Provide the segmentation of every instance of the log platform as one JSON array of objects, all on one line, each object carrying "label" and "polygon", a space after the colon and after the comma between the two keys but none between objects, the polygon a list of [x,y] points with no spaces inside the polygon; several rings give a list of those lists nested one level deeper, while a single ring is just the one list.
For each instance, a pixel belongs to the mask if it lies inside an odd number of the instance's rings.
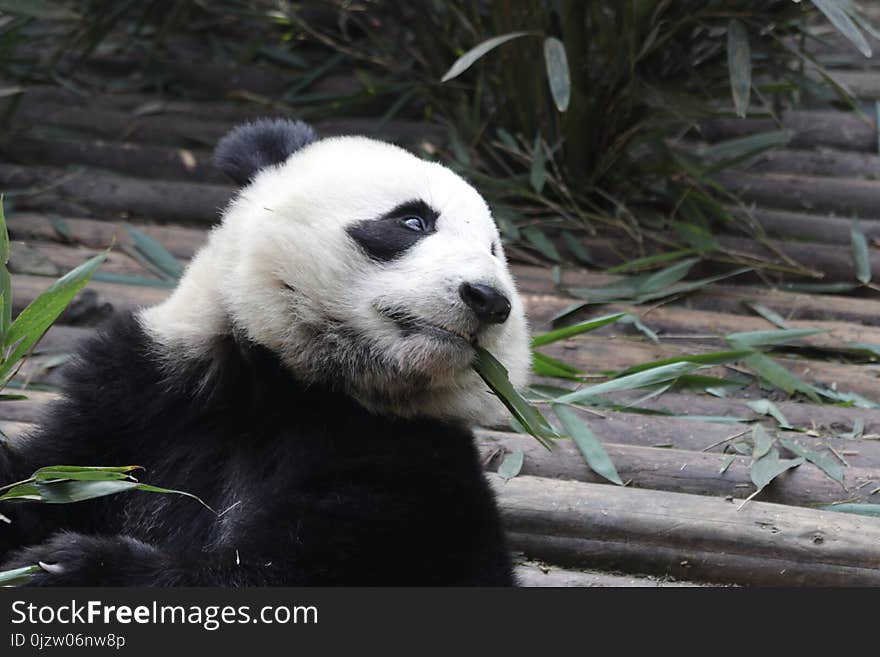
[{"label": "log platform", "polygon": [[[880,504],[880,409],[818,403],[753,384],[714,393],[676,389],[646,400],[631,392],[613,397],[624,407],[579,412],[605,446],[626,485],[613,486],[589,469],[570,440],[561,440],[549,453],[531,438],[499,426],[478,431],[479,445],[505,517],[514,549],[521,554],[520,579],[528,586],[661,586],[697,584],[778,585],[880,585],[880,518],[828,510],[835,503]],[[194,90],[188,98],[100,88],[99,65],[88,70],[89,92],[45,84],[26,85],[0,151],[0,180],[12,239],[14,306],[17,313],[58,275],[114,244],[101,275],[80,294],[17,376],[29,399],[0,402],[0,431],[13,440],[39,420],[41,411],[53,398],[63,358],[106,317],[156,303],[170,294],[170,284],[154,268],[131,254],[130,226],[156,239],[184,265],[196,252],[234,190],[210,164],[210,146],[234,124],[263,115],[286,115],[284,107],[238,101],[222,94],[232,80],[238,92],[273,96],[287,88],[276,78],[290,72],[239,67],[227,76],[216,62],[200,73],[179,63],[167,69]],[[824,328],[773,359],[806,382],[880,402],[880,300],[876,287],[861,287],[840,295],[787,290],[783,280],[729,279],[674,298],[642,305],[621,303],[585,308],[579,318],[626,310],[656,334],[656,340],[631,325],[615,324],[543,349],[594,376],[658,359],[723,350],[727,333],[776,328],[756,307],[772,311],[790,328]],[[795,133],[787,147],[748,162],[747,170],[723,173],[719,179],[738,193],[764,228],[771,248],[821,272],[823,283],[854,283],[856,271],[850,246],[850,219],[858,215],[870,247],[869,266],[880,281],[880,160],[876,120],[847,113],[806,108],[783,115],[781,125]],[[840,464],[844,476],[837,482],[811,462],[778,477],[752,500],[748,454],[724,455],[724,446],[756,423]],[[548,329],[556,315],[577,301],[567,290],[604,285],[620,277],[567,264],[556,278],[549,267],[518,262],[513,267],[535,332]],[[321,134],[362,133],[412,146],[444,140],[442,128],[410,120],[335,116],[315,123]],[[710,143],[780,128],[770,119],[724,119],[702,125],[700,139]],[[880,67],[847,72],[862,99],[879,100]],[[585,242],[600,264],[614,264],[622,250],[612,236],[600,235]],[[519,476],[506,480],[494,473],[505,455],[522,450],[525,459]],[[756,412],[747,402],[771,399],[794,430]],[[756,250],[756,242],[720,231],[718,241],[736,251]],[[731,374],[724,366],[706,373]]]}]

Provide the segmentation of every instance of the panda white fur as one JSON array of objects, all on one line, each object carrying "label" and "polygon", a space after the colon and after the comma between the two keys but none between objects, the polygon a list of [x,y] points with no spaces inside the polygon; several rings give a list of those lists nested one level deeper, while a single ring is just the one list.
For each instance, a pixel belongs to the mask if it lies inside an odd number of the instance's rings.
[{"label": "panda white fur", "polygon": [[0,453],[0,483],[23,479],[38,467],[55,464],[140,464],[146,482],[194,493],[223,514],[217,516],[186,497],[141,493],[111,496],[70,505],[6,504],[0,510],[14,522],[0,530],[2,569],[41,562],[49,566],[30,581],[35,585],[268,585],[513,584],[513,577],[497,509],[482,472],[470,427],[503,419],[503,407],[471,369],[475,343],[489,350],[506,366],[515,385],[523,383],[529,366],[526,320],[488,207],[480,195],[454,172],[388,144],[360,137],[318,139],[300,122],[264,120],[235,129],[217,147],[216,162],[243,187],[167,302],[116,321],[85,345],[67,372],[63,398],[53,405],[39,430]]}]

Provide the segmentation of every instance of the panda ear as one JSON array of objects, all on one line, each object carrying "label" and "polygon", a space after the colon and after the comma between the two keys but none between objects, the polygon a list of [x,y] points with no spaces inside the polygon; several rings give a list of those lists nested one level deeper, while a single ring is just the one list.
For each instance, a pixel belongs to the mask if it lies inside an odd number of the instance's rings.
[{"label": "panda ear", "polygon": [[304,122],[284,119],[260,119],[254,122],[241,125],[234,129],[221,139],[214,152],[214,164],[238,184],[245,186],[261,169],[284,162],[292,153],[313,142],[317,139],[314,129]]}]

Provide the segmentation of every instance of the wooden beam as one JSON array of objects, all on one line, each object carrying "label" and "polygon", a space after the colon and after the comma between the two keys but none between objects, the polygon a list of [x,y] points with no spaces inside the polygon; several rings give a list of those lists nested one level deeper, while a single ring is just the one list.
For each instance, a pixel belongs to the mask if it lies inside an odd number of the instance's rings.
[{"label": "wooden beam", "polygon": [[[749,476],[750,457],[738,457],[721,473],[725,459],[721,454],[605,443],[605,448],[624,482],[635,488],[677,492],[714,497],[745,499],[754,493],[756,489]],[[808,506],[846,501],[873,502],[880,504],[880,494],[873,494],[880,486],[880,469],[844,467],[845,487],[830,478],[815,466],[808,463],[779,476],[759,494],[758,500],[796,506]],[[546,478],[579,481],[603,484],[609,483],[589,468],[571,440],[558,440],[549,452],[530,436],[483,431],[478,434],[481,453],[493,471],[499,466],[505,453],[520,449],[525,455],[522,474]],[[836,458],[826,451],[826,457]]]},{"label": "wooden beam", "polygon": [[710,497],[522,476],[506,481],[489,474],[503,513],[513,547],[524,551],[527,557],[561,564],[604,568],[615,564],[630,572],[650,572],[710,581],[721,581],[758,585],[880,585],[880,522],[873,518],[752,501],[740,509],[738,503]]}]

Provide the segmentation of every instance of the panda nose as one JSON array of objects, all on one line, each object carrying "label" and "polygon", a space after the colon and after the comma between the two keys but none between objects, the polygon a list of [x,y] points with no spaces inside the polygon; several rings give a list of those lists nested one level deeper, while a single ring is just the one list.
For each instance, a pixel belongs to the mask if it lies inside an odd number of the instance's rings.
[{"label": "panda nose", "polygon": [[510,313],[511,307],[509,299],[496,289],[492,287],[480,284],[462,283],[459,288],[459,294],[464,302],[475,314],[482,324],[500,324],[505,322]]}]

